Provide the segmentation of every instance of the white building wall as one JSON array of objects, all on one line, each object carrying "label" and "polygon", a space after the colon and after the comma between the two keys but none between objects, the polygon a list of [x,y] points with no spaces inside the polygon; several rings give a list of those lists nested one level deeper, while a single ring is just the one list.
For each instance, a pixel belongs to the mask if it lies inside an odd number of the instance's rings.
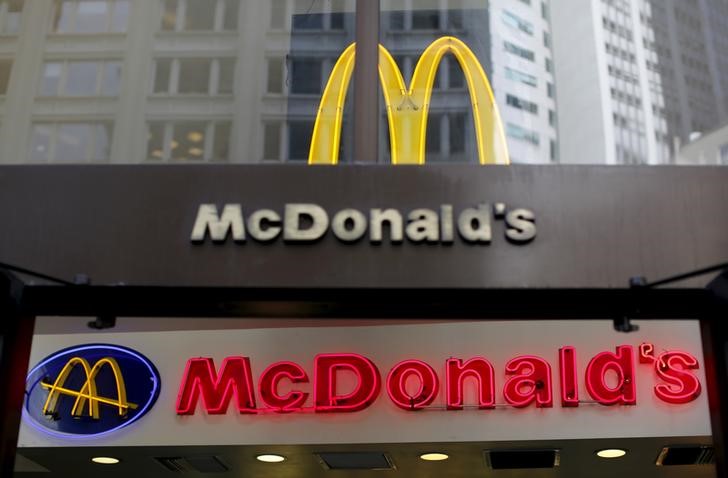
[{"label": "white building wall", "polygon": [[[507,132],[507,139],[512,161],[516,163],[546,163],[558,160],[557,125],[555,94],[549,97],[549,83],[552,91],[556,91],[553,73],[546,70],[546,59],[553,65],[553,59],[550,47],[545,44],[552,34],[549,19],[542,14],[542,3],[537,1],[528,3],[511,0],[492,0],[490,6],[492,71],[491,80],[504,125],[507,130],[509,124],[535,133],[538,138],[538,144],[517,138]],[[512,95],[538,105],[538,114],[513,107],[507,103],[507,95]],[[507,51],[504,45],[506,41],[533,52],[535,56],[534,62],[524,59]],[[534,31],[530,34],[508,23],[506,19],[509,12],[531,25]],[[535,87],[520,81],[508,77],[507,68],[535,77],[537,82]],[[554,122],[550,124],[549,111],[553,112]]]},{"label": "white building wall", "polygon": [[614,134],[612,120],[603,33],[600,26],[602,21],[598,7],[599,0],[552,0],[552,21],[554,64],[559,94],[557,99],[559,112],[560,158],[563,163],[615,164]]}]

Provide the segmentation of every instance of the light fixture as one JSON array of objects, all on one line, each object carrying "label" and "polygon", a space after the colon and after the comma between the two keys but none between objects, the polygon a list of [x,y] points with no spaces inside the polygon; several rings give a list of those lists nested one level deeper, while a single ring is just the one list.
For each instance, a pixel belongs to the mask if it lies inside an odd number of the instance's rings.
[{"label": "light fixture", "polygon": [[118,464],[120,461],[119,459],[111,457],[92,457],[91,461],[98,464],[110,465],[114,464]]},{"label": "light fixture", "polygon": [[198,143],[200,142],[204,139],[204,135],[200,132],[196,131],[188,132],[187,139],[190,141],[194,143]]},{"label": "light fixture", "polygon": [[436,452],[432,452],[434,453],[427,453],[420,455],[420,459],[424,460],[425,461],[441,461],[449,459],[449,455],[442,453]]},{"label": "light fixture", "polygon": [[285,457],[281,455],[271,454],[265,454],[256,456],[256,460],[266,463],[279,463],[285,461],[286,459]]},{"label": "light fixture", "polygon": [[596,455],[602,458],[610,459],[615,458],[619,458],[625,456],[627,453],[627,451],[623,449],[604,449],[596,451]]},{"label": "light fixture", "polygon": [[204,152],[201,148],[193,147],[188,150],[189,154],[193,156],[202,156]]},{"label": "light fixture", "polygon": [[157,150],[152,151],[151,155],[156,158],[161,158],[163,157],[163,153],[162,150],[157,149]]},{"label": "light fixture", "polygon": [[172,140],[170,144],[171,145],[171,149],[176,149],[179,145],[179,144],[176,140]]}]

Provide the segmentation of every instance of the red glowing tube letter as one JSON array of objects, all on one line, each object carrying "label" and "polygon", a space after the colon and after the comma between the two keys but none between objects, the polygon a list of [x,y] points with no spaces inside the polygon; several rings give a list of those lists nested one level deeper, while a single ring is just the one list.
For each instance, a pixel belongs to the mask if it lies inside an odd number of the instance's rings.
[{"label": "red glowing tube letter", "polygon": [[688,370],[694,370],[700,368],[697,359],[688,353],[679,351],[669,351],[660,355],[655,362],[655,369],[660,379],[668,384],[659,384],[654,387],[654,391],[657,397],[668,403],[677,404],[683,404],[694,400],[701,394],[701,384],[697,377]]},{"label": "red glowing tube letter", "polygon": [[550,365],[540,357],[532,356],[521,356],[513,359],[506,364],[506,375],[515,375],[505,383],[503,392],[506,402],[516,407],[525,407],[535,401],[537,407],[553,407],[551,371]]},{"label": "red glowing tube letter", "polygon": [[575,348],[571,346],[561,347],[559,351],[560,381],[561,395],[561,402],[563,407],[578,407],[579,403],[576,359]]},{"label": "red glowing tube letter", "polygon": [[292,362],[279,362],[268,367],[261,375],[259,382],[259,391],[261,400],[269,407],[275,411],[281,413],[285,413],[300,410],[303,405],[308,398],[308,394],[300,391],[292,391],[283,396],[278,394],[278,383],[284,378],[293,383],[308,383],[309,379],[305,371],[298,365]]},{"label": "red glowing tube letter", "polygon": [[446,361],[446,396],[447,409],[454,410],[462,409],[464,400],[463,395],[464,383],[466,378],[471,377],[477,381],[478,399],[478,407],[481,409],[490,409],[495,407],[495,382],[493,365],[484,358],[480,357],[475,357],[463,363],[461,359],[451,358]]},{"label": "red glowing tube letter", "polygon": [[[368,359],[358,354],[322,354],[315,357],[314,396],[315,412],[354,412],[367,408],[376,400],[381,388],[381,376],[376,366]],[[337,395],[337,371],[344,369],[351,370],[357,377],[357,386],[354,391],[346,395]]]},{"label": "red glowing tube letter", "polygon": [[[617,353],[603,352],[597,355],[589,362],[586,372],[586,387],[591,397],[599,403],[605,405],[623,404],[628,405],[636,405],[636,390],[634,376],[634,360],[632,347],[627,345],[617,347]],[[610,388],[605,381],[605,375],[609,369],[617,373],[617,384],[615,388]]]},{"label": "red glowing tube letter", "polygon": [[[397,406],[406,410],[414,410],[421,409],[432,403],[438,393],[439,385],[437,374],[431,366],[424,362],[416,360],[406,360],[395,365],[387,376],[387,389],[389,397]],[[420,386],[418,391],[413,396],[407,393],[406,383],[408,378],[413,375],[417,376]]]},{"label": "red glowing tube letter", "polygon": [[231,399],[235,395],[238,412],[243,413],[256,413],[256,408],[251,370],[248,357],[229,357],[223,360],[219,375],[216,371],[213,358],[193,358],[188,360],[177,398],[176,411],[178,415],[190,415],[194,414],[200,394],[202,395],[203,408],[210,414],[226,414]]}]

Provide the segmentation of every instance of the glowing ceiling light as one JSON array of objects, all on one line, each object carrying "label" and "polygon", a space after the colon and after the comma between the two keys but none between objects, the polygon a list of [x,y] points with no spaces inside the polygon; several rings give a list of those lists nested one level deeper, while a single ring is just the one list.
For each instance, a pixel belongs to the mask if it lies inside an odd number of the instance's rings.
[{"label": "glowing ceiling light", "polygon": [[92,457],[91,461],[98,464],[110,465],[114,464],[118,464],[120,461],[119,459],[111,457]]},{"label": "glowing ceiling light", "polygon": [[279,463],[285,461],[286,459],[285,457],[281,455],[269,454],[262,454],[264,455],[259,455],[255,458],[259,461],[267,463]]},{"label": "glowing ceiling light", "polygon": [[600,457],[609,459],[614,458],[619,458],[625,456],[627,453],[627,451],[622,449],[603,449],[596,452],[596,455]]},{"label": "glowing ceiling light", "polygon": [[427,461],[441,461],[449,459],[449,455],[443,453],[435,452],[433,453],[427,453],[420,455],[420,459]]}]

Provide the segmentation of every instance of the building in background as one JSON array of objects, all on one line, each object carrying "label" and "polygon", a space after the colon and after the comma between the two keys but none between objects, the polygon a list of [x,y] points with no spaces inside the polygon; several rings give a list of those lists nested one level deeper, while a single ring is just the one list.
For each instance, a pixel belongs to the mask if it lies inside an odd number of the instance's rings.
[{"label": "building in background", "polygon": [[[488,75],[502,117],[512,161],[516,163],[549,163],[557,160],[557,130],[552,56],[550,49],[550,30],[547,4],[541,1],[521,0],[499,0],[488,2],[480,0],[384,0],[382,4],[381,38],[383,43],[394,56],[408,82],[420,54],[433,40],[444,35],[453,35],[464,41],[476,54]],[[463,74],[454,56],[446,56],[436,80],[436,92],[433,96],[427,136],[428,161],[448,160],[477,161],[477,149],[472,122],[472,105]],[[387,162],[389,149],[384,111],[380,127],[380,156]]]},{"label": "building in background", "polygon": [[700,135],[692,141],[682,146],[675,154],[674,162],[678,164],[691,165],[728,165],[728,124],[724,124],[723,126],[713,131]]},{"label": "building in background", "polygon": [[728,30],[725,26],[728,4],[720,0],[681,1],[646,0],[553,0],[554,53],[557,82],[562,93],[558,103],[562,132],[580,131],[580,134],[562,134],[562,161],[568,163],[643,164],[669,164],[679,143],[688,141],[692,133],[709,130],[726,121],[726,83],[728,76]]},{"label": "building in background", "polygon": [[[1,122],[0,153],[3,162],[65,163],[216,162],[305,161],[321,95],[333,66],[354,37],[354,0],[273,0],[264,2],[233,0],[0,0],[0,117],[13,119]],[[548,163],[557,160],[556,125],[553,68],[549,44],[550,32],[546,4],[539,1],[404,0],[382,2],[381,39],[396,59],[407,81],[422,52],[434,39],[451,34],[465,41],[476,53],[492,83],[514,162]],[[465,79],[454,57],[446,56],[435,83],[427,141],[428,161],[477,161],[471,102]],[[352,125],[348,100],[341,143],[343,161],[352,160]],[[380,161],[389,162],[387,123],[382,102]]]}]

